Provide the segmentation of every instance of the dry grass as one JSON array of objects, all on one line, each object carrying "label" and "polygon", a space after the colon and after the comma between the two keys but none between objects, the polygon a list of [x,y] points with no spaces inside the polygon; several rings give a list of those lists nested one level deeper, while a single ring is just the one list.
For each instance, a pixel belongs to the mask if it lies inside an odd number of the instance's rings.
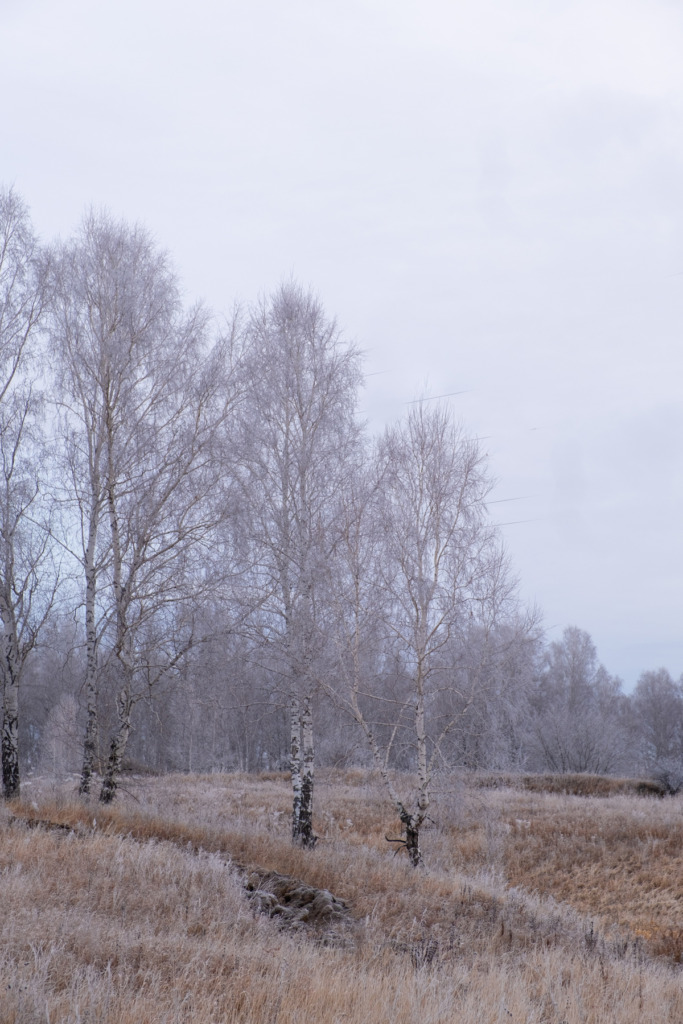
[{"label": "dry grass", "polygon": [[[323,838],[311,854],[292,847],[289,841],[289,792],[284,777],[221,776],[134,779],[112,810],[77,803],[67,788],[34,782],[16,816],[62,822],[68,829],[28,828],[19,821],[0,827],[0,891],[4,909],[0,955],[0,1021],[24,1024],[40,1021],[136,1024],[246,1022],[432,1022],[554,1024],[683,1020],[683,992],[677,967],[660,955],[677,960],[676,920],[681,921],[680,803],[617,795],[598,800],[506,789],[476,789],[455,778],[443,786],[434,807],[435,822],[424,836],[428,870],[414,873],[384,840],[397,830],[380,785],[364,772],[344,772],[322,779],[317,790],[317,827]],[[356,921],[352,941],[335,948],[278,929],[276,922],[253,914],[235,864],[293,875],[311,885],[328,888],[350,904]]]},{"label": "dry grass", "polygon": [[668,793],[664,784],[656,780],[612,777],[580,773],[521,775],[482,772],[471,777],[470,784],[475,787],[486,788],[521,788],[527,791],[593,797],[604,797],[618,795],[629,795],[663,797]]},{"label": "dry grass", "polygon": [[511,884],[524,886],[568,903],[580,911],[644,939],[652,953],[669,955],[679,964],[683,956],[683,826],[680,800],[674,799],[652,805],[646,801],[616,796],[597,810],[577,798],[549,799],[531,805],[527,812],[519,804],[514,818],[508,814],[509,836],[506,843],[505,870]]}]

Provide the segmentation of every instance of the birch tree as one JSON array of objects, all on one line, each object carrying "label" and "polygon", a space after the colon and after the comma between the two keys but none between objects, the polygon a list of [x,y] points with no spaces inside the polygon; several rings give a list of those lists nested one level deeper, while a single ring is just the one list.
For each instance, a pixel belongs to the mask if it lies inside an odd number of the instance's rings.
[{"label": "birch tree", "polygon": [[532,703],[535,712],[532,718],[532,728],[542,768],[558,773],[589,772],[604,774],[615,771],[624,765],[627,746],[625,704],[619,679],[610,675],[598,659],[596,647],[588,633],[574,626],[564,629],[561,640],[552,642],[545,651]]},{"label": "birch tree", "polygon": [[40,395],[35,382],[37,334],[43,320],[47,295],[43,263],[24,202],[13,190],[0,191],[0,625],[2,629],[0,668],[3,689],[2,720],[2,771],[4,796],[9,799],[21,795],[18,743],[19,690],[26,663],[52,606],[56,586],[47,564],[51,556],[46,498],[41,492],[44,443],[39,427]]},{"label": "birch tree", "polygon": [[360,358],[356,349],[343,343],[335,322],[329,319],[315,297],[294,284],[286,284],[253,310],[249,321],[251,394],[245,409],[244,427],[248,456],[245,492],[259,564],[260,593],[258,621],[280,689],[289,706],[291,748],[290,765],[293,791],[292,840],[310,848],[315,842],[312,820],[314,767],[313,698],[319,677],[324,645],[322,624],[329,599],[328,572],[337,539],[336,496],[346,485],[349,462],[359,444],[359,429],[355,416],[357,393],[361,381]]},{"label": "birch tree", "polygon": [[225,421],[231,401],[232,337],[207,352],[208,315],[200,308],[183,311],[177,281],[165,254],[157,249],[144,229],[117,223],[104,215],[90,214],[77,238],[60,251],[58,263],[58,298],[52,334],[59,353],[59,398],[76,538],[73,548],[82,570],[87,718],[80,792],[89,793],[97,748],[97,698],[104,664],[115,686],[116,726],[112,736],[100,794],[103,803],[113,800],[130,732],[133,706],[182,658],[195,640],[193,621],[198,594],[207,582],[198,556],[216,521],[221,469],[217,450],[219,426]]},{"label": "birch tree", "polygon": [[[346,501],[344,544],[347,583],[340,602],[345,606],[339,650],[344,686],[335,690],[363,731],[401,822],[406,849],[414,867],[421,863],[420,832],[429,812],[433,777],[442,759],[442,747],[450,731],[467,713],[484,678],[471,663],[465,672],[468,637],[476,622],[481,641],[514,606],[514,584],[499,540],[487,517],[486,499],[491,485],[484,457],[475,441],[468,440],[443,409],[429,411],[419,403],[401,424],[388,428],[377,446],[374,475],[353,501]],[[390,767],[400,745],[409,751],[417,782],[400,785]]]},{"label": "birch tree", "polygon": [[634,718],[636,734],[645,766],[651,770],[669,762],[683,762],[683,686],[680,680],[675,682],[666,668],[641,673],[630,701]]}]

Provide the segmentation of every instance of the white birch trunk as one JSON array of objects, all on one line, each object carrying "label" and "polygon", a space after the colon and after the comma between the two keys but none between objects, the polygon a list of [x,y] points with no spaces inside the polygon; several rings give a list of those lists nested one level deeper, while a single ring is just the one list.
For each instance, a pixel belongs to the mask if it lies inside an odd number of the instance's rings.
[{"label": "white birch trunk", "polygon": [[2,739],[2,761],[3,795],[6,800],[18,799],[20,795],[20,780],[18,742],[18,685],[16,680],[6,680],[4,685],[3,704]]},{"label": "white birch trunk", "polygon": [[17,625],[11,600],[6,594],[1,602],[2,612],[3,644],[3,680],[2,760],[3,794],[6,799],[18,799],[20,795],[20,777],[18,739],[19,691],[20,663]]},{"label": "white birch trunk", "polygon": [[302,768],[301,717],[298,697],[292,695],[290,703],[290,768],[293,796],[292,823],[292,838],[294,842],[298,842],[299,836],[302,796]]},{"label": "white birch trunk", "polygon": [[117,696],[117,707],[118,727],[111,741],[110,751],[99,797],[99,802],[107,804],[112,802],[116,794],[124,757],[131,728],[131,712],[133,704],[130,688],[126,685]]},{"label": "white birch trunk", "polygon": [[386,746],[383,755],[372,729],[359,704],[360,674],[358,659],[357,637],[354,652],[354,676],[349,699],[350,708],[355,720],[365,735],[372,753],[374,762],[386,786],[405,832],[404,844],[408,853],[412,866],[417,867],[422,864],[422,855],[420,845],[420,829],[426,817],[429,804],[429,783],[431,778],[427,761],[426,733],[424,715],[424,699],[417,698],[416,720],[418,747],[418,769],[419,783],[416,812],[410,813],[395,787],[389,769],[389,758],[393,742],[393,735]]},{"label": "white birch trunk", "polygon": [[115,652],[122,668],[125,682],[117,697],[117,728],[111,740],[109,755],[99,796],[100,803],[109,803],[114,801],[131,727],[131,713],[134,702],[133,691],[134,658],[130,648],[131,641],[127,621],[127,598],[123,580],[123,562],[119,526],[113,457],[114,444],[110,409],[107,413],[108,456],[107,475],[107,505],[111,538],[113,586],[115,604],[116,630]]},{"label": "white birch trunk", "polygon": [[98,737],[98,712],[97,708],[98,688],[97,657],[97,634],[95,602],[96,598],[96,571],[94,566],[97,526],[96,522],[91,522],[85,559],[85,580],[86,584],[85,601],[86,669],[85,691],[86,695],[86,724],[79,791],[80,795],[89,795],[91,788],[91,783],[97,757]]},{"label": "white birch trunk", "polygon": [[302,846],[309,848],[314,847],[317,839],[313,831],[313,796],[314,774],[314,742],[311,700],[308,695],[304,700],[302,715],[302,736],[303,746],[301,790],[301,802],[299,818],[298,839]]}]

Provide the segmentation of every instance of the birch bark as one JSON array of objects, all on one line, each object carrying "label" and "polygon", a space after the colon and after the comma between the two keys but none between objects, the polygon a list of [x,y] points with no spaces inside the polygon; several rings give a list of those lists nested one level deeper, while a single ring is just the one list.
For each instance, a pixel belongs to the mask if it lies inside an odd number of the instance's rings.
[{"label": "birch bark", "polygon": [[298,837],[303,847],[310,848],[314,847],[317,840],[313,828],[313,797],[315,752],[314,747],[313,721],[310,695],[305,695],[301,717],[303,750],[301,780],[301,802],[298,827]]},{"label": "birch bark", "polygon": [[84,562],[85,588],[85,631],[86,665],[85,690],[86,704],[86,724],[83,749],[83,759],[79,787],[79,794],[87,796],[90,792],[98,751],[98,677],[97,650],[98,644],[96,614],[97,575],[94,562],[97,529],[97,525],[94,521],[90,527]]},{"label": "birch bark", "polygon": [[111,803],[115,797],[120,777],[126,749],[131,729],[131,714],[134,701],[129,686],[124,686],[117,696],[117,727],[111,739],[109,754],[100,792],[99,801],[105,804]]},{"label": "birch bark", "polygon": [[[89,500],[87,504],[87,521],[81,523],[85,530],[86,541],[83,552],[82,564],[84,575],[84,614],[86,669],[85,681],[86,721],[83,749],[83,758],[78,792],[84,797],[90,793],[93,776],[98,758],[99,729],[98,724],[98,644],[97,597],[101,571],[97,557],[102,498],[101,470],[100,465],[102,451],[101,432],[96,421],[89,437]],[[84,510],[81,505],[81,517]]]},{"label": "birch bark", "polygon": [[18,739],[19,689],[17,679],[5,677],[3,695],[2,750],[2,762],[3,794],[6,800],[18,799],[20,795],[20,781]]},{"label": "birch bark", "polygon": [[297,695],[292,695],[290,702],[290,734],[291,738],[290,755],[290,772],[293,797],[292,820],[292,838],[294,842],[299,841],[301,824],[302,792],[302,768],[301,717],[299,701]]}]

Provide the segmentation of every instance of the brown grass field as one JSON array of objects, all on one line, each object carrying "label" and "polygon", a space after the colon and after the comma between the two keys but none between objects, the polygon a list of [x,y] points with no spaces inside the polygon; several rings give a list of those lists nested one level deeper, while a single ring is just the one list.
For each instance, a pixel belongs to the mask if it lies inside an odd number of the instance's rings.
[{"label": "brown grass field", "polygon": [[[289,840],[290,790],[285,776],[175,776],[129,779],[112,811],[76,801],[73,783],[34,779],[24,786],[24,803],[0,809],[0,898],[2,902],[0,961],[0,1024],[176,1024],[221,1024],[225,1022],[357,1024],[578,1024],[683,1022],[683,800],[642,795],[626,782],[558,787],[556,781],[499,779],[493,784],[457,776],[440,779],[429,827],[424,835],[425,868],[414,872],[384,835],[397,836],[396,822],[380,783],[366,772],[350,771],[320,777],[316,791],[316,827],[321,839],[313,852],[293,848]],[[285,926],[282,917],[261,914],[244,883],[256,869],[284,874],[331,893],[348,904],[348,919],[329,927],[309,921]]]}]

